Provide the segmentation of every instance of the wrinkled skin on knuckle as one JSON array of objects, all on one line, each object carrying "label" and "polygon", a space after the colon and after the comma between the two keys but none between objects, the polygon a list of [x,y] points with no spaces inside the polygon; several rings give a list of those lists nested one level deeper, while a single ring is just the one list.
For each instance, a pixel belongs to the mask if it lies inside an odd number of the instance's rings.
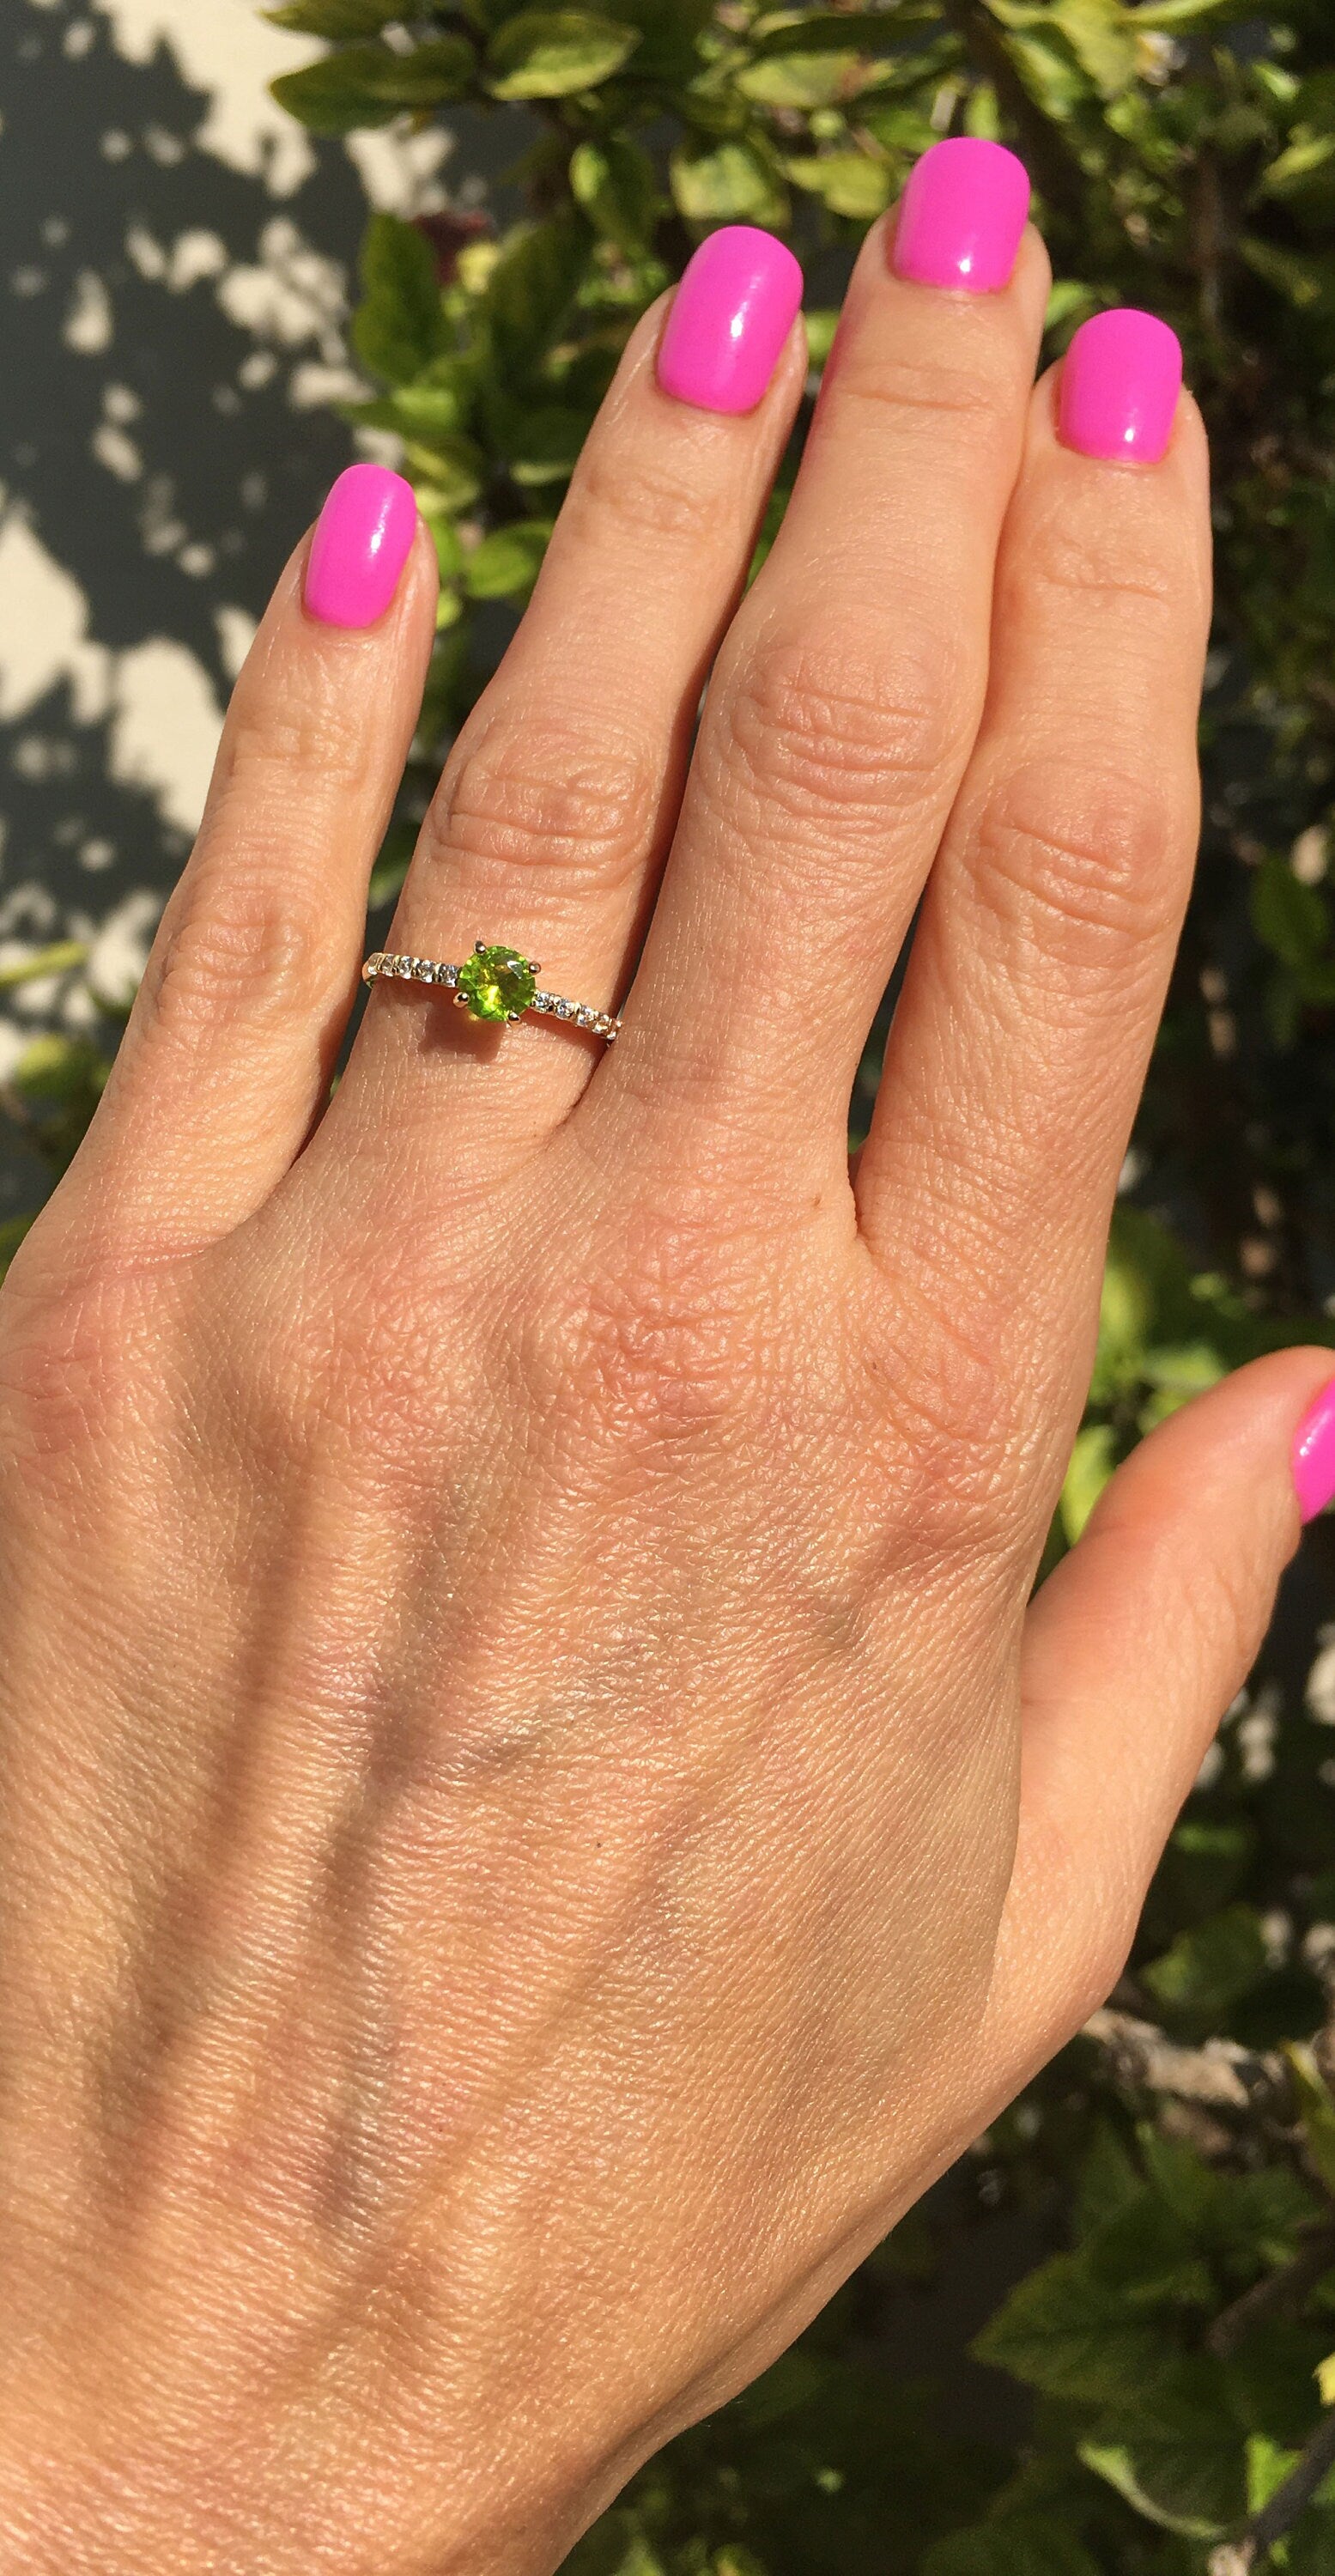
[{"label": "wrinkled skin on knuckle", "polygon": [[164,1389],[158,1315],[161,1281],[109,1255],[86,1264],[80,1280],[30,1297],[0,1292],[0,1397],[6,1432],[0,1451],[17,1468],[30,1495],[48,1487],[76,1494],[90,1469],[111,1470],[136,1447],[171,1395]]},{"label": "wrinkled skin on knuckle", "polygon": [[712,1197],[698,1205],[690,1185],[679,1193],[665,1190],[657,1201],[641,1194],[597,1230],[590,1247],[592,1258],[566,1267],[550,1284],[536,1335],[532,1374],[535,1404],[541,1409],[563,1399],[597,1439],[611,1437],[636,1452],[707,1442],[754,1405],[774,1370],[760,1287],[747,1252],[721,1233]]},{"label": "wrinkled skin on knuckle", "polygon": [[216,1026],[241,1019],[261,1025],[322,1019],[346,980],[328,952],[321,919],[289,877],[275,878],[261,867],[249,872],[231,861],[187,880],[169,910],[150,958],[143,986],[143,1004],[162,1029],[177,1043],[212,1036]]},{"label": "wrinkled skin on knuckle", "polygon": [[931,444],[936,467],[943,437],[990,450],[1003,428],[1014,440],[1016,409],[1011,375],[994,364],[959,365],[921,355],[909,356],[886,347],[874,334],[854,334],[848,336],[827,373],[821,408],[827,418],[817,424],[821,435],[837,435],[849,426],[848,415],[864,408],[893,415],[896,431],[918,429]]},{"label": "wrinkled skin on knuckle", "polygon": [[1015,1569],[1031,1543],[1028,1513],[1016,1503],[1028,1485],[1028,1430],[1012,1367],[1013,1302],[982,1252],[977,1260],[960,1258],[949,1280],[893,1278],[868,1340],[863,1399],[868,1408],[869,1433],[897,1526],[908,1534],[918,1564],[975,1568],[989,1583],[1021,1580]]},{"label": "wrinkled skin on knuckle", "polygon": [[355,796],[365,779],[365,742],[358,728],[348,723],[347,674],[334,662],[317,655],[295,666],[285,661],[279,683],[261,667],[247,669],[238,687],[210,790],[206,823],[220,823],[234,802],[246,813],[273,800],[290,804],[294,779],[312,779]]},{"label": "wrinkled skin on knuckle", "polygon": [[882,651],[870,652],[853,637],[805,629],[797,635],[762,633],[735,657],[722,694],[721,721],[705,735],[706,784],[714,804],[724,810],[744,800],[774,832],[775,817],[784,817],[802,832],[827,824],[841,833],[882,844],[899,818],[932,804],[962,757],[958,661],[950,639],[925,622],[915,633],[909,621]]},{"label": "wrinkled skin on knuckle", "polygon": [[1129,987],[1159,972],[1183,902],[1196,818],[1190,782],[1052,757],[1030,761],[1002,779],[978,822],[971,862],[975,898],[1001,922],[1028,983],[1050,983],[1057,997],[1068,995],[1074,981],[1082,995],[1123,1007]]},{"label": "wrinkled skin on knuckle", "polygon": [[[674,463],[644,446],[617,446],[596,436],[587,451],[565,507],[566,535],[588,550],[605,545],[610,537],[640,545],[711,553],[719,537],[719,504],[705,470],[713,424],[689,414],[675,425]],[[693,455],[702,448],[705,452],[692,469]]]},{"label": "wrinkled skin on knuckle", "polygon": [[1196,556],[1187,554],[1185,529],[1168,525],[1154,495],[1123,481],[1115,513],[1107,511],[1093,486],[1077,501],[1063,478],[1049,485],[1044,504],[1032,504],[1025,519],[1023,551],[1013,576],[1018,590],[1026,590],[1055,592],[1058,612],[1069,597],[1080,610],[1091,606],[1121,622],[1150,620],[1168,629],[1180,618],[1184,588],[1200,592]]},{"label": "wrinkled skin on knuckle", "polygon": [[422,853],[430,869],[452,869],[461,855],[495,878],[500,893],[519,869],[526,876],[525,900],[543,900],[543,871],[551,871],[551,897],[563,907],[582,890],[616,891],[633,879],[658,834],[663,783],[642,747],[618,740],[607,729],[605,709],[585,727],[573,717],[563,722],[534,710],[521,722],[497,719],[469,731],[455,750],[423,828]]}]

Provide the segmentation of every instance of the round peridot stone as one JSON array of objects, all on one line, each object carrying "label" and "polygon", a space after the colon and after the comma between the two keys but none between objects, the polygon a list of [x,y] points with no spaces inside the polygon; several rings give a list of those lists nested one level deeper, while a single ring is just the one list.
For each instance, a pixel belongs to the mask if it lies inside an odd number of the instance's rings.
[{"label": "round peridot stone", "polygon": [[501,944],[478,947],[459,968],[456,990],[473,1018],[487,1022],[505,1022],[523,1013],[531,1005],[536,987],[534,971],[525,958],[512,948]]}]

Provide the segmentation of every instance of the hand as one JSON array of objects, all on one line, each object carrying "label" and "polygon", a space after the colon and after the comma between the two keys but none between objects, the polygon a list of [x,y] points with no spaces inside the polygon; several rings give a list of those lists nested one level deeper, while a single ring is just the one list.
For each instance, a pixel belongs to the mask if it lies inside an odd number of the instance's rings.
[{"label": "hand", "polygon": [[[658,381],[659,312],[632,338],[514,647],[455,749],[407,882],[391,949],[460,961],[478,934],[535,952],[555,989],[609,1007],[636,968],[616,1046],[538,1018],[489,1033],[421,985],[380,984],[332,1101],[327,1096],[360,957],[366,880],[411,731],[433,626],[434,569],[419,531],[386,612],[402,488],[362,471],[283,578],[236,692],[197,849],[170,904],[108,1093],[79,1159],[15,1263],[2,1308],[7,1789],[0,1832],[2,2119],[0,2526],[28,2576],[444,2576],[548,2571],[640,2458],[755,2372],[1115,1981],[1162,1838],[1258,1641],[1298,1524],[1288,1444],[1330,1361],[1293,1352],[1248,1371],[1163,1427],[1119,1475],[1081,1545],[1026,1606],[1088,1378],[1107,1218],[1182,912],[1195,841],[1194,719],[1207,617],[1206,461],[1199,423],[1142,330],[1101,377],[1098,336],[1031,391],[1048,278],[1034,235],[965,277],[950,253],[988,147],[964,147],[865,247],[782,538],[741,606],[743,572],[804,377],[786,271],[762,252],[739,336],[724,245],[680,292]],[[850,1188],[845,1111],[866,1028],[921,903],[873,1130]],[[757,407],[725,366],[767,363],[784,344]],[[376,572],[355,519],[369,487],[384,540]]]}]

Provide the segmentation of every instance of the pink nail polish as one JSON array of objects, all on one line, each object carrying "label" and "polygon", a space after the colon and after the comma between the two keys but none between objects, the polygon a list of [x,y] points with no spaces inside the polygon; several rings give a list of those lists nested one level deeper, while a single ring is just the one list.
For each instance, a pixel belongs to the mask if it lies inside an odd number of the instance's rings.
[{"label": "pink nail polish", "polygon": [[1010,281],[1028,214],[1031,186],[1022,162],[1006,148],[987,139],[963,137],[945,139],[928,148],[911,172],[899,208],[893,244],[893,266],[898,276],[912,282],[979,293],[1000,290]]},{"label": "pink nail polish", "polygon": [[1335,1380],[1331,1381],[1321,1392],[1302,1420],[1295,1437],[1292,1456],[1293,1478],[1304,1523],[1322,1511],[1335,1495]]},{"label": "pink nail polish", "polygon": [[418,516],[413,488],[403,477],[380,465],[364,461],[348,467],[336,480],[326,499],[313,534],[305,578],[304,599],[307,610],[319,621],[344,628],[362,628],[374,622],[389,606],[412,544]]},{"label": "pink nail polish", "polygon": [[682,277],[664,329],[657,362],[658,383],[676,399],[719,412],[737,414],[752,410],[766,391],[801,304],[804,273],[786,246],[764,230],[742,224],[716,230],[697,248]]},{"label": "pink nail polish", "polygon": [[1169,443],[1182,383],[1182,350],[1176,334],[1156,316],[1130,307],[1098,313],[1079,327],[1070,344],[1060,381],[1059,428],[1063,443],[1090,457],[1152,463],[1161,460]]}]

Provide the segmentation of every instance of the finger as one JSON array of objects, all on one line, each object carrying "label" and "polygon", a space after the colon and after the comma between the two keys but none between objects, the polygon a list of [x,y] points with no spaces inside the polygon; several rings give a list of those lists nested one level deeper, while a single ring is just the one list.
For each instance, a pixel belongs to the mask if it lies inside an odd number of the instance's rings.
[{"label": "finger", "polygon": [[[1034,1527],[1045,1526],[1085,1385],[1109,1213],[1187,899],[1199,821],[1195,731],[1210,599],[1207,461],[1198,415],[1184,400],[1159,461],[1111,464],[1078,452],[1058,435],[1058,380],[1049,378],[1034,396],[1026,458],[1000,548],[991,679],[983,727],[923,904],[856,1187],[864,1233],[894,1276],[911,1335],[916,1314],[960,1323],[935,1339],[985,1357],[978,1462],[1018,1437],[1037,1472],[1029,1478]],[[1178,361],[1172,335],[1152,324],[1153,393],[1173,421]],[[1077,339],[1066,378],[1081,365]],[[980,1372],[956,1370],[956,1388]]]},{"label": "finger", "polygon": [[[794,326],[802,274],[784,245],[746,226],[712,235],[689,267],[666,322],[660,309],[640,325],[584,449],[526,615],[497,675],[462,730],[421,835],[389,944],[394,951],[458,962],[478,940],[512,944],[540,965],[542,986],[604,1009],[616,1007],[672,827],[704,676],[742,584],[805,375],[804,337]],[[409,1133],[420,1115],[454,1155],[466,1154],[470,1118],[484,1135],[489,1160],[560,1116],[589,1076],[591,1042],[536,1018],[508,1032],[502,1045],[446,1010],[449,997],[385,985],[374,991],[329,1141],[346,1140],[351,1121],[378,1152],[388,1122]]]},{"label": "finger", "polygon": [[357,980],[369,869],[381,840],[417,716],[433,630],[436,581],[433,550],[419,526],[411,486],[377,465],[353,465],[334,485],[311,541],[287,565],[235,687],[195,849],[165,911],[111,1080],[61,1198],[68,1217],[163,1244],[207,1240],[239,1222],[272,1190],[300,1149],[323,1102]]},{"label": "finger", "polygon": [[1256,1658],[1300,1524],[1296,1463],[1310,1514],[1335,1492],[1335,1397],[1331,1352],[1307,1347],[1255,1362],[1189,1405],[1152,1433],[1111,1480],[1077,1545],[1039,1592],[1029,1612],[1022,1668],[1024,1716],[1020,1834],[991,2005],[992,2030],[1009,2090],[1056,2049],[1111,1990],[1124,1964],[1150,1877],[1220,1719]]},{"label": "finger", "polygon": [[[1022,232],[1028,185],[1019,164],[999,147],[969,141],[935,147],[913,175],[897,229],[877,226],[859,259],[792,502],[775,549],[733,628],[711,683],[679,831],[617,1053],[586,1107],[593,1123],[625,1113],[642,1136],[645,1106],[680,1135],[684,1102],[726,1134],[731,1155],[743,1131],[762,1155],[810,1171],[808,1156],[840,1154],[853,1069],[963,771],[983,701],[995,543],[1017,468],[1048,283],[1042,244]],[[940,284],[951,242],[957,267],[951,293]],[[993,264],[982,274],[974,256],[981,231]],[[932,226],[914,219],[925,190]]]}]

